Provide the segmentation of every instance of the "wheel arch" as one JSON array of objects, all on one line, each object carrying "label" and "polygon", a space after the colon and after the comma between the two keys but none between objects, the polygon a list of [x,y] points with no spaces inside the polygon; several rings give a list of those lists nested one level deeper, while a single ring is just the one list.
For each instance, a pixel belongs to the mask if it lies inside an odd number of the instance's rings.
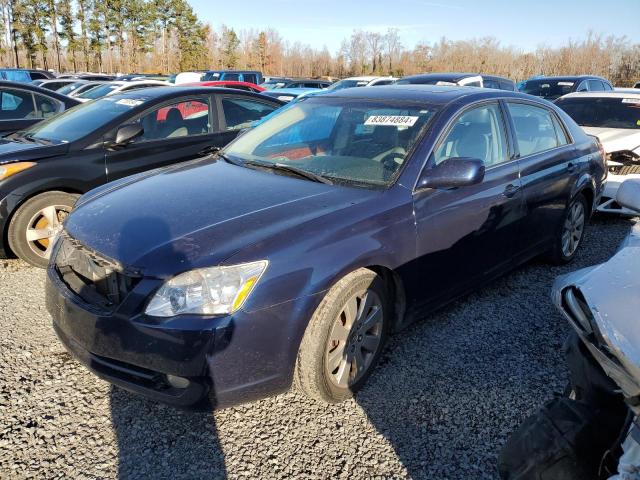
[{"label": "wheel arch", "polygon": [[67,186],[62,187],[46,186],[32,191],[30,192],[13,205],[3,227],[2,236],[2,242],[7,257],[12,257],[16,255],[11,249],[8,238],[9,227],[16,213],[25,203],[33,198],[46,193],[53,192],[60,192],[64,193],[82,195],[83,191]]},{"label": "wheel arch", "polygon": [[392,314],[393,322],[391,326],[391,331],[398,330],[404,324],[404,320],[407,308],[407,303],[404,284],[399,274],[390,268],[382,265],[370,265],[363,267],[375,272],[382,278],[388,290],[392,302],[393,312]]}]

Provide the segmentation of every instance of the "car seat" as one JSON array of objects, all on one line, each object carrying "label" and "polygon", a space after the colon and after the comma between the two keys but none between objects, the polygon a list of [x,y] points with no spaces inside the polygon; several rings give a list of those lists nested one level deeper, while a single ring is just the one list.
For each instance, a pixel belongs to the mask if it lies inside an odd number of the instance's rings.
[{"label": "car seat", "polygon": [[174,138],[188,135],[188,131],[181,113],[179,109],[175,107],[171,107],[168,112],[165,120],[162,125],[161,135],[160,138]]}]

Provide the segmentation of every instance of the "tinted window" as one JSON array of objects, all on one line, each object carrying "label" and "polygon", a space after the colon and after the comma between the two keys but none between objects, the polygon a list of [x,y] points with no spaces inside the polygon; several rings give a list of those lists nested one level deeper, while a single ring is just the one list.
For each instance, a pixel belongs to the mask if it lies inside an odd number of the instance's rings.
[{"label": "tinted window", "polygon": [[103,97],[117,89],[121,85],[113,84],[104,84],[91,89],[84,92],[78,95],[78,98],[95,99]]},{"label": "tinted window", "polygon": [[274,111],[277,107],[253,100],[237,98],[222,98],[222,105],[225,117],[227,130],[232,130],[245,128],[251,125],[251,123]]},{"label": "tinted window", "polygon": [[475,108],[464,113],[455,121],[454,125],[443,141],[436,150],[434,154],[436,165],[449,158],[468,157],[482,160],[487,168],[505,162],[509,158],[507,148],[503,118],[499,107],[496,103]]},{"label": "tinted window", "polygon": [[570,93],[575,85],[575,82],[571,80],[560,80],[538,79],[530,80],[525,82],[521,89],[522,92],[547,99],[556,99],[566,94]]},{"label": "tinted window", "polygon": [[565,111],[578,125],[586,127],[610,128],[633,129],[640,129],[640,97],[636,98],[600,98],[588,97],[580,98],[566,98],[559,101],[557,105]]},{"label": "tinted window", "polygon": [[483,80],[484,86],[485,88],[500,89],[500,86],[498,82],[494,80],[489,79],[485,79]]},{"label": "tinted window", "polygon": [[38,118],[48,118],[56,114],[61,108],[61,103],[51,98],[38,94],[34,94],[34,98],[36,106]]},{"label": "tinted window", "polygon": [[436,110],[427,105],[394,101],[390,104],[383,102],[365,101],[357,99],[335,99],[320,97],[311,97],[279,110],[270,118],[244,134],[226,148],[225,152],[229,157],[242,161],[289,164],[298,168],[328,177],[340,183],[384,186],[395,178],[412,147]]},{"label": "tinted window", "polygon": [[516,90],[515,85],[513,82],[505,81],[501,81],[503,80],[499,81],[500,89],[510,91],[514,91]]},{"label": "tinted window", "polygon": [[515,127],[515,133],[521,156],[523,157],[554,148],[558,146],[558,142],[551,112],[544,108],[526,104],[508,103],[508,107]]},{"label": "tinted window", "polygon": [[232,73],[224,73],[223,75],[223,79],[225,80],[232,81],[240,81],[240,74]]},{"label": "tinted window", "polygon": [[588,82],[586,81],[582,81],[577,87],[575,91],[578,92],[583,92],[588,91]]},{"label": "tinted window", "polygon": [[38,117],[33,100],[32,93],[20,90],[6,89],[0,93],[0,117],[2,120],[13,119],[21,119],[36,118]]},{"label": "tinted window", "polygon": [[372,86],[380,86],[392,84],[395,81],[393,80],[382,80],[374,83]]},{"label": "tinted window", "polygon": [[145,114],[137,119],[134,123],[140,123],[144,129],[144,133],[135,140],[136,143],[153,140],[158,140],[188,136],[205,134],[211,132],[211,127],[209,121],[209,107],[208,102],[197,100],[185,101],[162,107]]},{"label": "tinted window", "polygon": [[598,80],[589,80],[588,83],[588,89],[591,91],[604,91],[604,86],[602,82]]},{"label": "tinted window", "polygon": [[258,82],[257,75],[255,74],[243,74],[243,81],[252,83],[257,84]]}]

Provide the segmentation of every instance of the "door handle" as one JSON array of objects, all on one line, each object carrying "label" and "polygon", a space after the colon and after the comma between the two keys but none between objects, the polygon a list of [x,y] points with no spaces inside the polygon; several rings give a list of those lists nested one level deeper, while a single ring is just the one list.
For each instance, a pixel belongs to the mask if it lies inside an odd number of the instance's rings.
[{"label": "door handle", "polygon": [[576,164],[572,162],[569,162],[567,165],[567,169],[569,172],[573,172],[576,168]]},{"label": "door handle", "polygon": [[512,184],[508,184],[510,185],[507,185],[503,193],[503,196],[510,198],[514,196],[520,190],[519,186]]}]

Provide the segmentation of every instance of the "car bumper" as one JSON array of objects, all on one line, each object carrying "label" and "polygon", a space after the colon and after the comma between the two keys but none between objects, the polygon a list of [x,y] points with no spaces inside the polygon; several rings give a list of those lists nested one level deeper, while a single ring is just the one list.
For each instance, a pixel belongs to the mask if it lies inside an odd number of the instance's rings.
[{"label": "car bumper", "polygon": [[637,212],[635,212],[619,205],[616,201],[616,194],[622,182],[629,179],[640,179],[640,174],[617,175],[609,172],[604,188],[601,200],[597,207],[597,211],[603,213],[609,213],[621,215],[637,216]]},{"label": "car bumper", "polygon": [[[57,335],[71,354],[98,376],[116,385],[150,399],[184,408],[207,409],[222,408],[262,398],[286,391],[290,386],[300,339],[305,327],[294,320],[301,306],[294,301],[251,313],[240,311],[231,316],[213,318],[191,317],[175,317],[162,322],[142,315],[134,316],[115,313],[106,315],[93,310],[79,299],[60,279],[54,268],[49,267],[46,289],[46,302]],[[188,380],[187,388],[176,388],[168,376],[180,377],[181,381]]]}]

